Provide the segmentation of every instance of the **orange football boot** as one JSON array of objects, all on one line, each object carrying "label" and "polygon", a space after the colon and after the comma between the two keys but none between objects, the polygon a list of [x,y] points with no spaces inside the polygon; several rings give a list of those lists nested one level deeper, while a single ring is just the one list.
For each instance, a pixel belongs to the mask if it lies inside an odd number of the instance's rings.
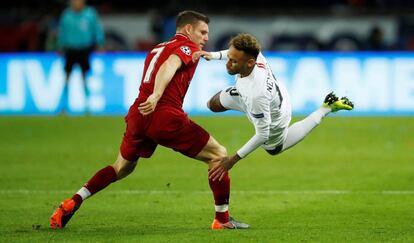
[{"label": "orange football boot", "polygon": [[232,229],[247,229],[251,227],[247,224],[240,222],[236,221],[234,218],[230,217],[229,222],[225,223],[222,223],[220,222],[216,219],[214,219],[212,224],[211,227],[212,230]]},{"label": "orange football boot", "polygon": [[71,197],[70,199],[64,200],[51,216],[50,221],[50,228],[53,229],[63,228],[74,214],[79,207],[76,203]]}]

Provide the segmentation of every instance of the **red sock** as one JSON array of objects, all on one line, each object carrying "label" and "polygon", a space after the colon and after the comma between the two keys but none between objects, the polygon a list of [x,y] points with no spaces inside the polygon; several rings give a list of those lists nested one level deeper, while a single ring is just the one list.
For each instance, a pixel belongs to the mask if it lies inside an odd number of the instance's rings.
[{"label": "red sock", "polygon": [[72,196],[72,198],[76,203],[76,205],[80,205],[81,204],[83,200],[81,196],[78,194],[76,194]]},{"label": "red sock", "polygon": [[[213,192],[216,208],[221,206],[227,206],[227,208],[229,203],[230,189],[230,178],[227,172],[224,177],[223,177],[221,181],[215,180],[217,181],[211,181],[213,180],[209,179],[209,183],[210,187]],[[229,221],[229,215],[228,210],[224,211],[220,210],[221,211],[216,211],[215,219],[216,219],[222,223],[225,223]]]},{"label": "red sock", "polygon": [[[108,166],[98,171],[84,186],[90,193],[90,195],[92,195],[108,186],[108,185],[117,180],[117,175],[114,168],[112,166]],[[75,194],[72,198],[77,204],[81,204],[82,202],[82,198],[79,194]]]},{"label": "red sock", "polygon": [[111,166],[107,166],[96,173],[84,186],[88,189],[91,194],[92,195],[108,186],[111,183],[116,181],[117,179],[117,175],[114,168]]}]

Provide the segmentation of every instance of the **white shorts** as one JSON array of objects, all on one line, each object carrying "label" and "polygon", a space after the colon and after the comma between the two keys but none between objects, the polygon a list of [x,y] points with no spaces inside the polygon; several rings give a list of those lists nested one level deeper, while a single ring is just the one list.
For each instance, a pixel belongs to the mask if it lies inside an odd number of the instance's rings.
[{"label": "white shorts", "polygon": [[245,113],[246,111],[246,106],[242,100],[235,86],[232,86],[225,89],[220,92],[220,102],[223,107],[230,110],[235,110],[240,111]]},{"label": "white shorts", "polygon": [[[267,150],[273,150],[279,145],[283,144],[287,136],[288,128],[291,118],[291,112],[290,103],[288,99],[286,99],[280,108],[271,113],[272,118],[271,127],[269,136],[269,140],[264,143],[261,147]],[[225,89],[220,92],[220,102],[223,107],[230,110],[236,110],[241,112],[246,113],[246,106],[238,92],[236,86],[232,86]]]}]

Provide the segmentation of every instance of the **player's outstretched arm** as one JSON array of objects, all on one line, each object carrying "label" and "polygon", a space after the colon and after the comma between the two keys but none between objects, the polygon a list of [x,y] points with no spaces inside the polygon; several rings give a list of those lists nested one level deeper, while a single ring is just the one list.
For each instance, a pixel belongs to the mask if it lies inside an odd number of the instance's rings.
[{"label": "player's outstretched arm", "polygon": [[193,56],[193,61],[197,61],[200,57],[202,57],[208,61],[213,60],[227,60],[227,54],[228,50],[221,50],[223,51],[215,52],[199,51],[194,53]]},{"label": "player's outstretched arm", "polygon": [[203,57],[207,60],[209,61],[211,60],[211,56],[210,52],[205,51],[201,50],[201,51],[194,52],[192,56],[192,58],[193,62],[199,61],[198,60],[202,57]]},{"label": "player's outstretched arm", "polygon": [[181,59],[176,55],[172,54],[160,67],[156,75],[153,93],[148,97],[146,101],[140,104],[138,108],[140,112],[144,115],[148,115],[154,111],[157,103],[161,97],[167,86],[173,77],[177,70],[181,67],[182,63]]},{"label": "player's outstretched arm", "polygon": [[213,60],[227,60],[228,58],[227,56],[228,50],[221,50],[223,51],[214,52],[210,52],[210,59]]}]

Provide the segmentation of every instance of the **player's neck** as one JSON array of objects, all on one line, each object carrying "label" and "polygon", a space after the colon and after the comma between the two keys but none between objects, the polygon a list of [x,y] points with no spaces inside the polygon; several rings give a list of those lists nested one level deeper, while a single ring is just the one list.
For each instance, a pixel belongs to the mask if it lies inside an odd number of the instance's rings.
[{"label": "player's neck", "polygon": [[240,77],[243,78],[249,76],[253,70],[254,66],[251,68],[246,69],[246,71],[244,72],[240,72]]},{"label": "player's neck", "polygon": [[179,35],[184,36],[188,38],[190,38],[188,34],[181,30],[182,31],[177,31],[175,35]]}]

